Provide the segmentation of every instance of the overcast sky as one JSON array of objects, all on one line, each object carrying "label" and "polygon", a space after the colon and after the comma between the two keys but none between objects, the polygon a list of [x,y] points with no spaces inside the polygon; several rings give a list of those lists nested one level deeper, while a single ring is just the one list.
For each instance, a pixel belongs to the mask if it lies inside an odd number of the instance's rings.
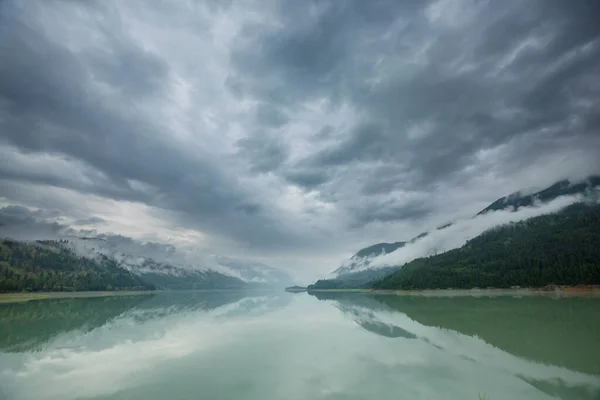
[{"label": "overcast sky", "polygon": [[359,0],[50,1],[26,2],[0,1],[0,206],[23,204],[57,222],[85,229],[198,248],[225,255],[243,255],[299,272],[330,271],[361,247],[381,241],[407,240],[425,230],[475,213],[499,197],[522,188],[543,187],[559,179],[600,172],[600,3],[596,0],[483,1]]}]

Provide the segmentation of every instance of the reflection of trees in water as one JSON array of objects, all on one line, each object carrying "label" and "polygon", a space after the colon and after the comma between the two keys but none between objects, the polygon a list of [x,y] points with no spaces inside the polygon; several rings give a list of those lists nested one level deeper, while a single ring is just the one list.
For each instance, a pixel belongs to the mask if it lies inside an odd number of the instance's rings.
[{"label": "reflection of trees in water", "polygon": [[416,335],[398,326],[385,323],[378,321],[375,315],[375,311],[391,311],[389,307],[375,300],[374,296],[354,293],[332,292],[314,292],[310,294],[321,300],[334,300],[333,302],[336,307],[349,316],[358,324],[367,331],[386,337],[393,338],[399,338],[416,339]]},{"label": "reflection of trees in water", "polygon": [[232,304],[238,303],[234,309],[225,311],[220,317],[226,318],[238,315],[247,315],[258,312],[263,313],[285,306],[290,300],[289,296],[279,296],[271,291],[250,290],[246,291],[215,290],[213,291],[177,291],[161,293],[154,296],[141,304],[133,310],[128,315],[138,322],[156,319],[170,315],[191,312],[209,311]]},{"label": "reflection of trees in water", "polygon": [[208,311],[239,302],[239,307],[233,310],[228,310],[222,317],[231,317],[259,312],[263,313],[285,306],[290,300],[288,296],[273,296],[272,293],[259,291],[175,291],[142,296],[120,296],[96,298],[54,299],[0,305],[0,352],[21,352],[39,349],[53,338],[61,334],[74,331],[85,333],[102,326],[120,317],[127,317],[138,323],[158,319],[178,313]]},{"label": "reflection of trees in water", "polygon": [[52,299],[0,305],[0,350],[6,352],[18,352],[34,350],[59,334],[76,330],[86,332],[103,325],[125,312],[139,305],[145,300],[145,296],[117,296],[113,297],[66,299]]},{"label": "reflection of trees in water", "polygon": [[[389,337],[393,331],[390,325],[377,320],[377,313],[382,311],[401,313],[422,325],[446,329],[480,339],[497,348],[520,358],[594,375],[600,375],[600,348],[597,344],[600,331],[600,301],[587,298],[562,298],[538,297],[516,298],[503,296],[495,297],[446,297],[394,296],[347,293],[313,293],[321,300],[332,300],[337,307],[370,332]],[[600,399],[598,388],[593,391],[587,386],[573,387],[557,380],[547,381],[521,378],[541,391],[566,399]]]},{"label": "reflection of trees in water", "polygon": [[449,298],[386,296],[374,296],[376,300],[396,311],[402,312],[412,319],[424,325],[450,329],[469,336],[476,336],[490,344],[514,355],[534,361],[564,367],[573,370],[600,376],[600,346],[598,346],[598,336],[600,332],[600,300],[585,298],[564,298],[558,299],[540,296],[534,296],[521,299],[507,296],[478,298],[470,297],[455,297]]},{"label": "reflection of trees in water", "polygon": [[519,378],[536,388],[538,390],[551,396],[549,397],[567,400],[597,400],[600,396],[600,391],[595,391],[588,386],[580,385],[570,385],[560,379],[555,379],[551,381],[543,380],[538,380],[521,376]]},{"label": "reflection of trees in water", "polygon": [[472,297],[468,296],[442,297],[375,295],[348,293],[319,292],[314,295],[321,300],[334,300],[351,315],[356,312],[348,309],[365,308],[374,311],[401,312],[413,320],[423,325],[449,329],[470,336],[477,336],[486,342],[511,354],[534,361],[564,367],[573,370],[600,376],[600,346],[598,346],[598,336],[600,332],[600,300],[596,299],[578,297],[557,299],[543,296],[534,296],[523,298],[517,298],[505,296],[489,297]]}]

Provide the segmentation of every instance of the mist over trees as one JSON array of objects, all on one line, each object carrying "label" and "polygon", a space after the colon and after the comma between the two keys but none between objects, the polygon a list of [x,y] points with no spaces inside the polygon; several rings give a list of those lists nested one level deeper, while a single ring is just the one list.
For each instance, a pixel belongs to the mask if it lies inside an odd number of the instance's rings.
[{"label": "mist over trees", "polygon": [[154,290],[154,285],[145,282],[135,275],[117,265],[115,261],[99,254],[96,259],[81,257],[76,254],[70,249],[63,246],[64,241],[39,241],[35,245],[4,239],[0,245],[0,292],[41,291],[89,291],[112,290]]},{"label": "mist over trees", "polygon": [[359,285],[354,281],[332,280],[319,280],[308,289],[335,289],[360,287],[382,289],[430,289],[488,287],[507,288],[513,286],[540,287],[552,284],[563,285],[600,284],[600,205],[580,203],[570,206],[557,213],[539,216],[522,221],[505,224],[487,231],[466,243],[462,247],[432,256],[419,258],[405,264],[396,272],[380,280]]}]

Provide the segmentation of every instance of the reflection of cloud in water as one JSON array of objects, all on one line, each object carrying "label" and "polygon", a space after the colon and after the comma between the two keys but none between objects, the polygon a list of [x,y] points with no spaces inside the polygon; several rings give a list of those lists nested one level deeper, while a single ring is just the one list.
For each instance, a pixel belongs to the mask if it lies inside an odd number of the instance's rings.
[{"label": "reflection of cloud in water", "polygon": [[556,392],[565,399],[595,399],[599,389],[598,377],[555,366],[534,363],[496,348],[476,337],[423,324],[385,303],[368,296],[320,302],[309,296],[269,295],[261,294],[207,309],[205,304],[217,305],[220,301],[198,298],[193,300],[154,298],[91,331],[77,335],[62,335],[52,341],[41,352],[22,354],[0,354],[0,384],[9,400],[39,399],[62,400],[90,397],[121,399],[207,398],[256,400],[353,399],[477,399],[477,392],[485,392],[493,399],[550,400]]},{"label": "reflection of cloud in water", "polygon": [[20,303],[0,304],[0,351],[9,352],[20,352],[41,349],[48,342],[59,335],[63,335],[69,332],[88,332],[103,325],[127,311],[136,307],[146,300],[146,296],[120,296],[116,297],[69,299],[53,299]]},{"label": "reflection of cloud in water", "polygon": [[[373,296],[357,294],[318,293],[321,300],[329,300],[346,315],[348,315],[367,331],[386,337],[407,338],[417,338],[447,354],[480,366],[493,369],[514,375],[539,391],[553,397],[567,400],[576,399],[600,399],[600,377],[571,370],[565,367],[533,362],[521,356],[509,353],[493,346],[476,336],[466,335],[457,331],[431,326],[423,325],[402,312],[403,306],[396,310],[382,299],[393,299],[400,303],[404,300],[414,307],[407,307],[415,311],[414,303],[429,303],[424,306],[430,309],[434,302],[445,303],[456,299],[438,298],[407,298],[392,296]],[[481,302],[492,301],[497,308],[498,302],[505,302],[507,298],[477,299],[466,297],[458,300]],[[522,333],[538,337],[542,336],[539,330],[530,330],[526,326]],[[540,298],[522,300],[522,306],[531,306],[527,301],[538,302]],[[391,360],[380,360],[388,367],[396,363]],[[414,369],[406,370],[401,366],[402,373],[415,374]],[[489,318],[502,318],[501,315],[490,313]],[[404,333],[394,336],[393,331]],[[595,344],[587,343],[591,350]],[[451,313],[446,316],[452,320]],[[460,304],[465,310],[465,304]]]},{"label": "reflection of cloud in water", "polygon": [[286,304],[280,297],[271,297],[254,293],[254,297],[246,297],[245,293],[225,292],[217,293],[181,292],[159,295],[105,323],[90,330],[78,330],[62,333],[53,338],[38,352],[9,355],[0,353],[0,387],[6,387],[15,399],[39,399],[43,392],[43,399],[62,399],[103,395],[109,395],[127,387],[136,381],[135,376],[151,370],[160,363],[178,359],[203,351],[215,351],[235,338],[234,334],[243,324],[253,324],[252,316],[260,316]]}]

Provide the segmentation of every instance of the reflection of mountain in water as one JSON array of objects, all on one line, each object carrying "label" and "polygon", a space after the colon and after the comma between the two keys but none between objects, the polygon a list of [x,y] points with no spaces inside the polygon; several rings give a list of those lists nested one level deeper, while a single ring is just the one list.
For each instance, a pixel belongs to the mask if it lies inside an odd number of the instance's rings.
[{"label": "reflection of mountain in water", "polygon": [[363,328],[370,332],[383,336],[391,338],[402,338],[413,339],[418,337],[414,334],[409,332],[399,327],[394,325],[377,322],[361,321],[357,321]]},{"label": "reflection of mountain in water", "polygon": [[226,318],[238,315],[258,315],[283,306],[290,300],[287,296],[272,296],[271,292],[257,291],[175,291],[142,296],[121,296],[94,298],[53,299],[0,305],[0,352],[22,352],[40,349],[45,344],[57,336],[70,332],[89,332],[122,317],[130,318],[137,323],[160,319],[175,314],[193,312],[206,312],[232,304],[237,303],[231,310],[225,310],[221,317]]},{"label": "reflection of mountain in water", "polygon": [[584,298],[569,298],[555,299],[547,297],[531,297],[523,299],[508,297],[498,297],[476,298],[470,297],[436,298],[389,296],[375,296],[375,299],[395,310],[405,313],[408,317],[422,324],[453,330],[469,336],[476,336],[490,344],[514,355],[538,362],[560,366],[573,370],[592,374],[600,375],[600,347],[597,342],[600,332],[600,302],[594,299]]},{"label": "reflection of mountain in water", "polygon": [[228,304],[236,302],[248,296],[248,293],[244,291],[214,290],[216,291],[169,291],[157,294],[149,298],[135,307],[129,314],[137,322],[155,319],[178,313],[200,311],[209,311]]},{"label": "reflection of mountain in water", "polygon": [[548,394],[550,397],[567,400],[595,400],[600,398],[600,393],[597,391],[595,392],[585,385],[576,385],[574,386],[568,385],[563,381],[559,379],[555,379],[551,381],[543,380],[538,380],[521,376],[520,378],[534,387],[541,392]]},{"label": "reflection of mountain in water", "polygon": [[416,335],[398,326],[378,321],[373,311],[392,311],[385,305],[375,300],[372,296],[348,293],[322,292],[315,292],[311,294],[321,300],[335,300],[335,304],[337,308],[354,319],[356,323],[368,331],[389,338],[399,338],[416,339]]},{"label": "reflection of mountain in water", "polygon": [[[412,297],[326,292],[311,293],[321,300],[328,300],[368,331],[386,337],[413,338],[422,340],[444,351],[479,363],[484,367],[504,369],[551,397],[566,400],[595,400],[600,398],[600,388],[594,376],[600,375],[600,348],[597,344],[600,330],[600,300],[577,298],[554,299],[546,297],[530,297],[523,299],[504,297],[490,297],[486,298],[464,297],[447,298],[435,297]],[[431,328],[440,328],[466,335],[467,340],[461,342],[450,336],[451,340],[440,346],[434,342],[446,335],[432,334]],[[469,342],[471,336],[479,338],[493,346],[488,353],[477,353],[477,341]],[[409,326],[407,330],[389,321]],[[417,334],[410,333],[411,329],[416,329]]]},{"label": "reflection of mountain in water", "polygon": [[289,296],[275,296],[272,291],[240,291],[216,290],[214,291],[177,291],[161,293],[142,303],[128,314],[138,322],[155,319],[174,314],[193,312],[208,311],[236,303],[236,307],[225,311],[219,317],[227,318],[242,315],[259,315],[277,308],[285,306],[290,300]]},{"label": "reflection of mountain in water", "polygon": [[[513,355],[533,361],[567,368],[573,370],[600,376],[600,347],[597,342],[600,332],[600,300],[585,298],[567,298],[555,299],[548,297],[528,297],[523,299],[503,296],[477,298],[468,296],[445,298],[437,297],[395,296],[324,292],[314,293],[319,300],[335,300],[337,307],[356,318],[360,316],[363,320],[358,322],[364,327],[365,317],[369,315],[368,310],[401,312],[413,320],[423,325],[448,329],[470,336],[478,337],[490,344]],[[369,324],[378,324],[371,319]],[[378,333],[375,329],[367,330]]]},{"label": "reflection of mountain in water", "polygon": [[137,306],[145,300],[146,296],[117,296],[113,297],[66,299],[53,299],[0,305],[0,351],[9,352],[19,352],[35,349],[59,334],[76,330],[86,332],[103,325],[125,312]]}]

